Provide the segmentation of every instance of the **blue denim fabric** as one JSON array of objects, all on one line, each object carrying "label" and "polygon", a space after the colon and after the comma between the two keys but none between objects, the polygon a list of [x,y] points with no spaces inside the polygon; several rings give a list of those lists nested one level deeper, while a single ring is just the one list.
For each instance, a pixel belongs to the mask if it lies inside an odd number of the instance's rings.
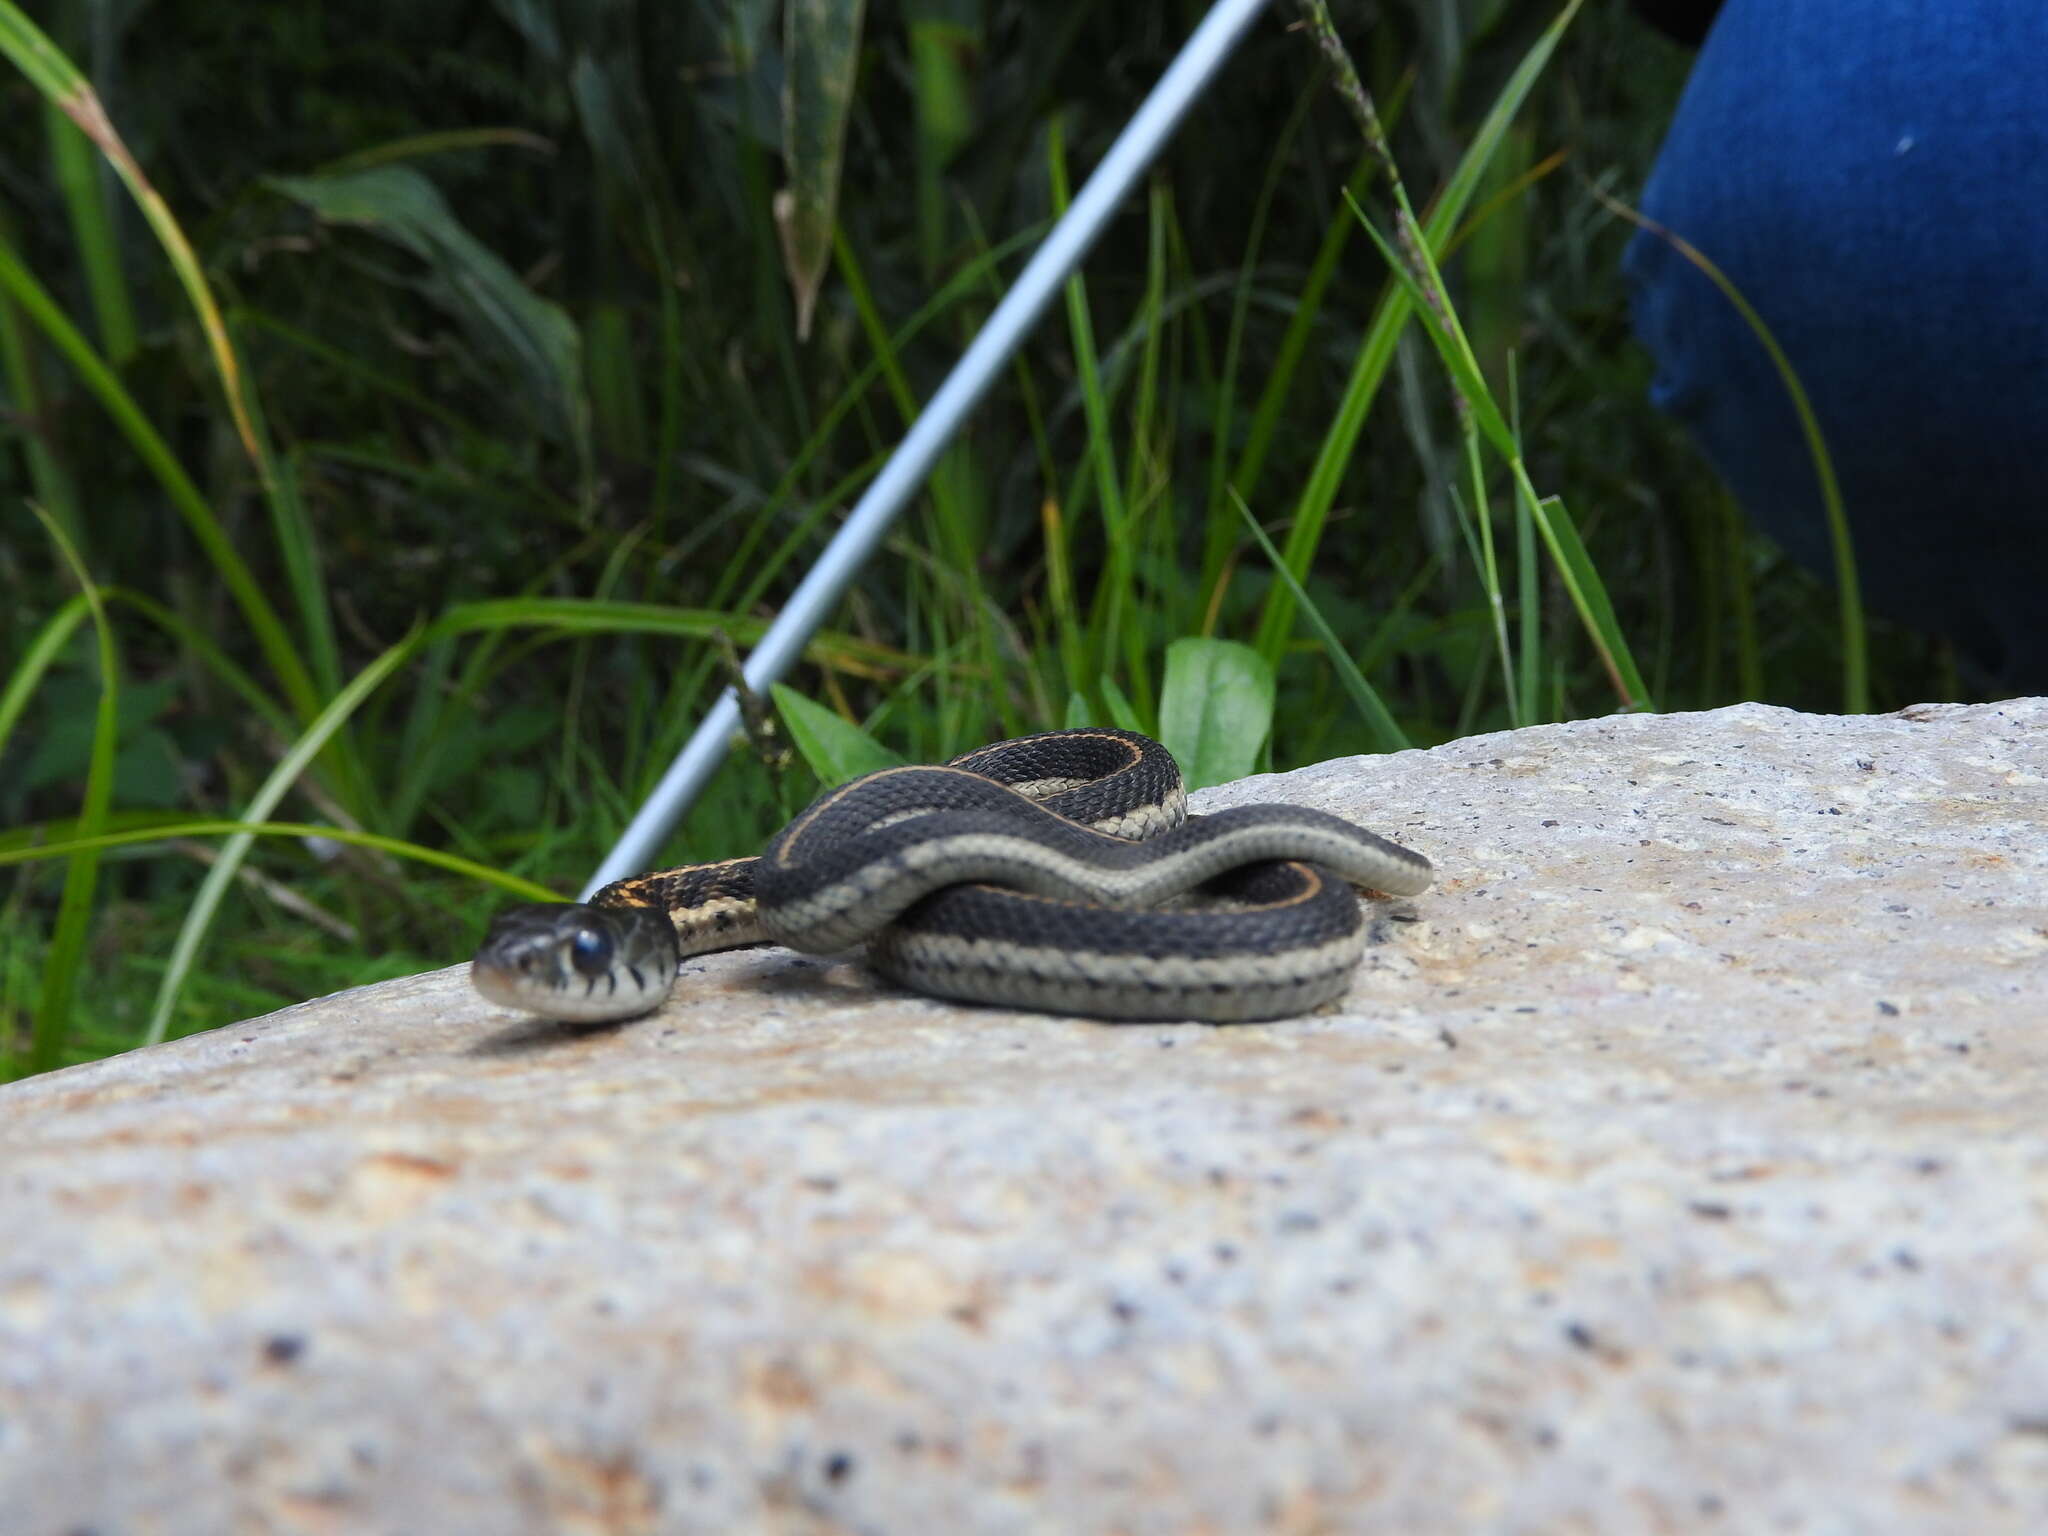
[{"label": "blue denim fabric", "polygon": [[[1726,272],[1776,335],[1812,399],[1841,481],[1867,599],[1875,610],[1950,636],[1993,683],[2048,692],[2048,4],[2040,0],[1727,0],[1703,46],[1643,198],[1644,212],[1695,245]],[[1832,562],[1814,469],[1782,384],[1754,336],[1712,285],[1663,241],[1643,233],[1625,256],[1636,331],[1657,362],[1652,400],[1686,426],[1754,522],[1802,563],[1825,574]]]}]

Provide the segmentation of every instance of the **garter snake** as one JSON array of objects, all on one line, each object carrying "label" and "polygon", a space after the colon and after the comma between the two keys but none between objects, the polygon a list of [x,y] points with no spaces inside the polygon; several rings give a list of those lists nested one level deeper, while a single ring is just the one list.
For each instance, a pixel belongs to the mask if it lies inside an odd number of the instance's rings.
[{"label": "garter snake", "polygon": [[614,882],[583,905],[520,906],[498,916],[471,964],[475,987],[489,1000],[557,1019],[594,1023],[646,1013],[667,998],[681,957],[764,942],[826,954],[867,942],[870,962],[888,978],[936,996],[1116,1019],[1259,1020],[1305,1012],[1341,994],[1366,941],[1355,886],[1403,896],[1421,893],[1434,876],[1427,858],[1330,814],[1297,805],[1252,805],[1188,819],[1179,769],[1162,745],[1131,732],[1094,729],[1054,732],[997,743],[940,766],[887,768],[826,792],[775,837],[760,857],[681,867]]}]

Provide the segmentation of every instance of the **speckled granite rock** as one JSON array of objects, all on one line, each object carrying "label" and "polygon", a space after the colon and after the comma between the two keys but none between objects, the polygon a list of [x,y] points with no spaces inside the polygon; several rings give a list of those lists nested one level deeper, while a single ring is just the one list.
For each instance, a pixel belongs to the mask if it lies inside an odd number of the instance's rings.
[{"label": "speckled granite rock", "polygon": [[685,998],[646,1022],[579,1035],[486,1008],[455,969],[347,994],[0,1092],[0,1524],[12,1533],[443,1532],[2036,1531],[2048,1517],[2048,701],[1835,720],[1757,707],[1536,729],[1231,786],[1207,804],[1285,797],[1352,814],[1431,853],[1444,881],[1379,933],[1343,1011],[1271,1027],[1108,1026],[921,1002],[879,989],[859,968],[762,951],[692,963]]}]

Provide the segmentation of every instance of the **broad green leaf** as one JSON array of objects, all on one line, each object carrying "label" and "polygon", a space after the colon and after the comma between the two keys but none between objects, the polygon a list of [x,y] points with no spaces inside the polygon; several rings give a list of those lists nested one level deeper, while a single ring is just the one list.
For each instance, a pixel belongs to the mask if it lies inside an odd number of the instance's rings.
[{"label": "broad green leaf", "polygon": [[1273,722],[1275,694],[1274,668],[1252,647],[1226,640],[1189,637],[1172,642],[1167,651],[1160,711],[1160,738],[1179,762],[1189,788],[1206,788],[1255,773]]},{"label": "broad green leaf", "polygon": [[819,288],[831,258],[847,116],[858,66],[864,0],[788,0],[786,11],[786,69],[784,89],[784,155],[790,184],[776,195],[774,207],[788,277],[796,300],[798,338],[807,341]]},{"label": "broad green leaf", "polygon": [[505,20],[518,30],[550,70],[559,70],[564,52],[562,33],[552,5],[546,0],[493,0],[494,7]]},{"label": "broad green leaf", "polygon": [[501,361],[519,378],[537,417],[588,459],[588,413],[582,382],[581,341],[574,323],[560,307],[530,291],[506,262],[468,233],[432,182],[410,166],[386,165],[366,170],[322,176],[270,178],[268,184],[328,221],[361,226],[412,253],[426,265],[425,289],[465,330],[476,347]]},{"label": "broad green leaf", "polygon": [[858,726],[783,684],[772,685],[771,694],[790,734],[791,741],[822,784],[832,786],[880,769],[901,765],[902,759]]}]

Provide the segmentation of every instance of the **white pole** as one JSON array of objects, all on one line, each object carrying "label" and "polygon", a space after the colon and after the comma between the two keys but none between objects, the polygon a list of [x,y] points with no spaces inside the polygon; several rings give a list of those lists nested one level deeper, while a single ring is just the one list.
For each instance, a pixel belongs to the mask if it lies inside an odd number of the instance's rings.
[{"label": "white pole", "polygon": [[[742,670],[748,688],[763,693],[787,672],[926,476],[951,438],[1180,121],[1233,50],[1268,0],[1217,0],[1057,223],[749,656]],[[584,897],[613,880],[643,872],[719,766],[741,718],[736,695],[726,688],[586,886]]]}]

